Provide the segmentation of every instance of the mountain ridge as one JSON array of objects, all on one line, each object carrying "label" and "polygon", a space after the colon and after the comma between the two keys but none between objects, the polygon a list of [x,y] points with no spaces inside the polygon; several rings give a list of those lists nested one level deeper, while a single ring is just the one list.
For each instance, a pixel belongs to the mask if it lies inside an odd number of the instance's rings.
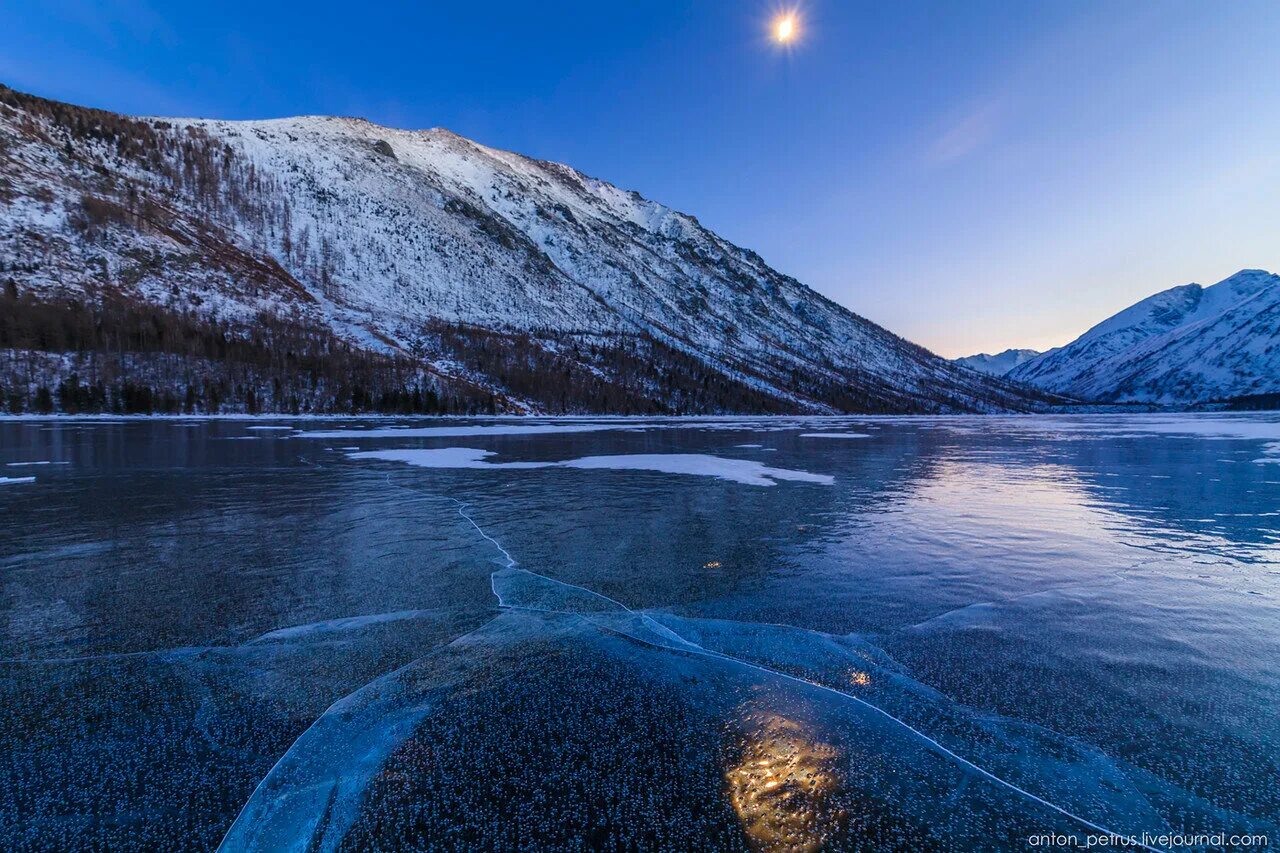
[{"label": "mountain ridge", "polygon": [[[415,358],[434,381],[463,382],[528,411],[590,409],[591,400],[571,400],[527,376],[522,391],[508,381],[520,358],[571,375],[579,385],[624,386],[647,406],[700,411],[699,386],[720,388],[718,407],[739,396],[747,407],[800,411],[1018,411],[1042,408],[1057,399],[1016,383],[976,376],[862,318],[703,227],[697,219],[569,167],[485,146],[445,129],[399,130],[352,118],[308,117],[239,122],[202,119],[133,118],[49,101],[0,89],[0,156],[9,177],[0,191],[0,262],[24,298],[100,299],[105,293],[182,314],[252,326],[259,316],[287,317],[389,358]],[[447,326],[491,336],[461,352],[440,331]],[[506,360],[474,356],[486,346],[507,352]],[[666,399],[669,384],[683,387],[678,399]]]},{"label": "mountain ridge", "polygon": [[951,359],[955,363],[994,376],[1004,376],[1015,367],[1024,362],[1040,355],[1039,351],[1031,349],[1017,349],[1011,348],[994,354],[982,353]]},{"label": "mountain ridge", "polygon": [[1148,402],[1169,405],[1190,405],[1280,392],[1280,276],[1258,269],[1244,269],[1213,285],[1184,284],[1156,293],[1097,323],[1073,341],[1014,367],[1008,377],[1080,399],[1108,402]]}]

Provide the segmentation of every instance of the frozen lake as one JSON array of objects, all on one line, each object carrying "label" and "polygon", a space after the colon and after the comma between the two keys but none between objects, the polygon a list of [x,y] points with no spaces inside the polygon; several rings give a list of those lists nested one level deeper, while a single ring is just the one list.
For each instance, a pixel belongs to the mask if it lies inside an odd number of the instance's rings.
[{"label": "frozen lake", "polygon": [[1261,833],[1280,838],[1280,415],[661,420],[0,420],[0,850],[339,850],[394,849],[1017,850],[1039,834]]}]

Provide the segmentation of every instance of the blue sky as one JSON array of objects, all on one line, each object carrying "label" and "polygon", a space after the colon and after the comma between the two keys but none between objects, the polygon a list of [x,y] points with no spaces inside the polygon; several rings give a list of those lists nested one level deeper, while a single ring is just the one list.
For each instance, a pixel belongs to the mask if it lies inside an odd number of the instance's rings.
[{"label": "blue sky", "polygon": [[487,144],[564,162],[682,210],[839,302],[945,355],[1063,344],[1098,320],[1157,290],[1190,281],[1212,283],[1243,267],[1280,268],[1280,2],[1022,0],[947,2],[808,0],[798,5],[802,39],[788,51],[769,43],[768,22],[783,5],[767,0],[588,2],[167,3],[124,0],[0,3],[0,82],[45,96],[133,113],[249,118],[315,113],[353,115],[404,128],[443,126]]}]

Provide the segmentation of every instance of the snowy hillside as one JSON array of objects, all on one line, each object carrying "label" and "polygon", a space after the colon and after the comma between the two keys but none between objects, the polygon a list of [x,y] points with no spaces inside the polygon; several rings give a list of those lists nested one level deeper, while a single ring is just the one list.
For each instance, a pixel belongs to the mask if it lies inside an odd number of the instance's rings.
[{"label": "snowy hillside", "polygon": [[[130,118],[59,104],[0,89],[0,275],[13,279],[18,292],[42,299],[128,298],[187,315],[253,324],[263,313],[323,328],[362,348],[417,359],[433,374],[464,380],[531,410],[600,406],[547,389],[513,385],[509,374],[553,362],[581,383],[628,384],[638,395],[661,399],[669,386],[683,388],[680,408],[698,407],[699,388],[717,386],[721,406],[802,411],[912,411],[1021,410],[1042,405],[1047,398],[1013,383],[977,376],[891,334],[767,266],[759,256],[719,238],[693,218],[563,166],[481,146],[445,130],[407,131],[380,127],[360,119],[312,117],[246,122]],[[459,329],[491,333],[459,350]],[[492,351],[517,345],[528,354],[498,362]],[[646,364],[644,376],[620,364]]]},{"label": "snowy hillside", "polygon": [[1010,378],[1083,399],[1187,404],[1242,396],[1280,392],[1280,276],[1260,270],[1244,270],[1212,286],[1188,284],[1160,292],[1103,321],[1066,346],[1048,352],[1011,370]]},{"label": "snowy hillside", "polygon": [[994,355],[985,353],[952,359],[955,363],[979,372],[994,376],[1004,376],[1015,367],[1039,355],[1039,351],[1028,349],[1008,349]]}]

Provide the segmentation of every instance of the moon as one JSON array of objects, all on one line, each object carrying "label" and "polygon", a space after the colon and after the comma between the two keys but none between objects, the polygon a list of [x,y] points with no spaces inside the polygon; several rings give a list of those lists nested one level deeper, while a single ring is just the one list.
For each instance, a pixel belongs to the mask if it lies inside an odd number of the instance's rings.
[{"label": "moon", "polygon": [[798,23],[794,12],[786,12],[776,17],[772,23],[772,31],[773,39],[780,44],[787,44],[793,41],[798,33]]}]

